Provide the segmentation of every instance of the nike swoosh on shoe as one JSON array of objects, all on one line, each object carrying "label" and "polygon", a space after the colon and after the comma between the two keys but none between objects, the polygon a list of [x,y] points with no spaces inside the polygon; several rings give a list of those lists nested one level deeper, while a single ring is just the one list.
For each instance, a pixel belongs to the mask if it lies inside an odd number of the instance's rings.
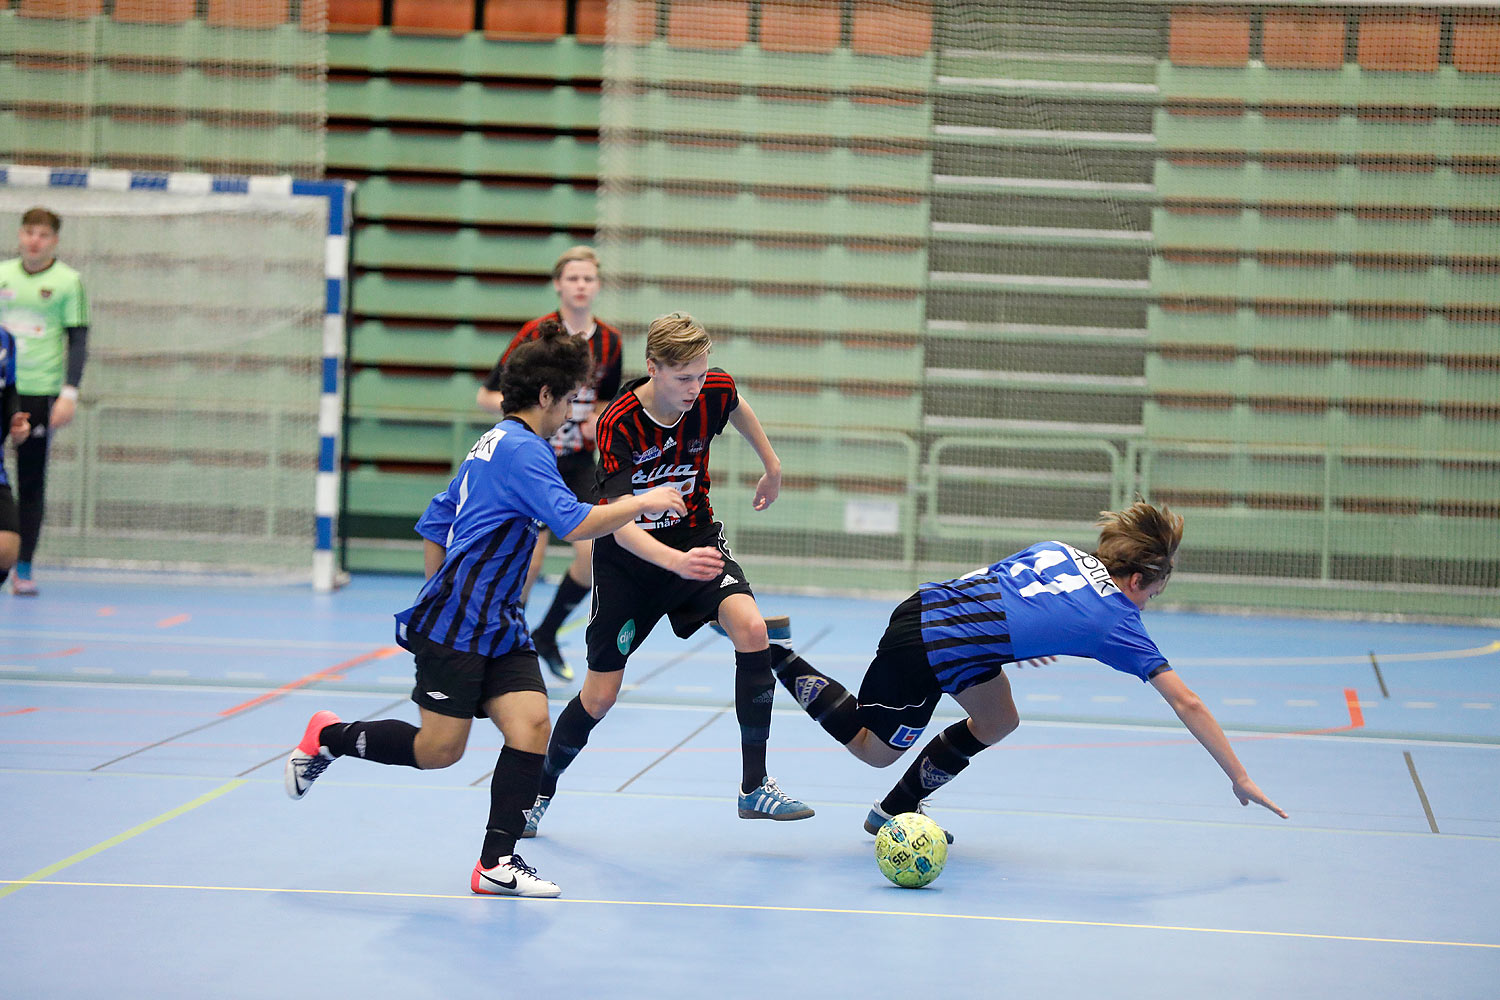
[{"label": "nike swoosh on shoe", "polygon": [[481,877],[499,887],[509,890],[514,890],[517,886],[517,880],[513,874],[508,882],[503,882],[489,876],[483,872],[480,872]]}]

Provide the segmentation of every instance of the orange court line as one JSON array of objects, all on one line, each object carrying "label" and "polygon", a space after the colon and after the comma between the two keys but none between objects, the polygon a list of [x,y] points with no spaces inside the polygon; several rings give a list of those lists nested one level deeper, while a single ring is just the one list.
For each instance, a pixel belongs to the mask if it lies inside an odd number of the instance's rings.
[{"label": "orange court line", "polygon": [[96,612],[97,616],[104,617],[113,616],[117,611],[116,607],[110,606],[100,607]]},{"label": "orange court line", "polygon": [[82,652],[84,647],[80,646],[77,646],[50,653],[36,654],[33,658],[39,659],[50,658],[58,658],[76,655]]},{"label": "orange court line", "polygon": [[305,676],[240,704],[224,710],[217,714],[227,716],[235,714],[281,696],[293,690],[321,680],[337,679],[344,671],[373,660],[384,659],[398,654],[402,651],[400,646],[387,646],[368,652],[325,669]]},{"label": "orange court line", "polygon": [[8,711],[0,712],[0,717],[32,713],[40,710],[36,707],[27,707]]},{"label": "orange court line", "polygon": [[1351,723],[1350,728],[1359,728],[1365,725],[1357,692],[1353,689],[1345,689],[1344,693]]},{"label": "orange court line", "polygon": [[182,624],[190,620],[191,615],[184,613],[169,617],[156,622],[156,627],[161,628],[167,628]]}]

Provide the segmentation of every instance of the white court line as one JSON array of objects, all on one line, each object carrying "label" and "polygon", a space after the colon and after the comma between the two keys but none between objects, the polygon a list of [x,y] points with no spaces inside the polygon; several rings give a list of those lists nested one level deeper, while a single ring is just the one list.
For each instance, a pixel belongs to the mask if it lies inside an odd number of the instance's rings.
[{"label": "white court line", "polygon": [[1091,701],[1097,703],[1122,703],[1128,700],[1126,696],[1116,695],[1095,695],[1091,697]]},{"label": "white court line", "polygon": [[1062,700],[1062,696],[1058,694],[1040,693],[1026,694],[1026,700],[1040,702],[1056,702]]},{"label": "white court line", "polygon": [[0,664],[0,671],[11,672],[26,672],[28,673],[37,672],[39,668],[33,665],[10,665]]},{"label": "white court line", "polygon": [[155,677],[185,678],[190,676],[190,671],[181,669],[152,669],[149,673],[150,676]]},{"label": "white court line", "polygon": [[231,671],[225,671],[225,677],[229,679],[244,680],[263,680],[267,678],[265,672],[251,671]]},{"label": "white court line", "polygon": [[1284,704],[1289,707],[1317,707],[1318,701],[1311,699],[1287,699]]},{"label": "white court line", "polygon": [[1231,706],[1253,706],[1257,704],[1257,699],[1251,698],[1223,698],[1221,703]]},{"label": "white court line", "polygon": [[1437,707],[1437,703],[1429,701],[1408,701],[1403,703],[1403,707],[1413,709],[1433,709]]},{"label": "white court line", "polygon": [[1467,709],[1494,709],[1494,704],[1490,702],[1467,702],[1462,704],[1462,708]]},{"label": "white court line", "polygon": [[88,676],[98,676],[111,675],[115,673],[114,668],[102,667],[92,667],[80,666],[71,668],[73,674]]}]

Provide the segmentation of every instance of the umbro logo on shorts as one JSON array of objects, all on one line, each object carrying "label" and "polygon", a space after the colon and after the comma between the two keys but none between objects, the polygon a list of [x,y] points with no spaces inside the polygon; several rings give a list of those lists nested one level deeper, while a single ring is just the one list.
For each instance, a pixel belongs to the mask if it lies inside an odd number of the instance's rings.
[{"label": "umbro logo on shorts", "polygon": [[795,694],[799,703],[805,710],[817,696],[827,685],[828,681],[824,677],[810,676],[797,678],[795,688]]},{"label": "umbro logo on shorts", "polygon": [[430,697],[436,700],[447,700],[449,696],[442,692],[438,691],[429,691],[425,693]]}]

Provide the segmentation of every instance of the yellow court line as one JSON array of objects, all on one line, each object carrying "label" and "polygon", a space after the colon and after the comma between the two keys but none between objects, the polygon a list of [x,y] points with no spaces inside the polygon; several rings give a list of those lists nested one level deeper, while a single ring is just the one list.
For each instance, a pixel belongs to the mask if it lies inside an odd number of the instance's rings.
[{"label": "yellow court line", "polygon": [[247,783],[241,779],[234,779],[221,786],[91,847],[36,871],[18,880],[0,880],[0,883],[9,883],[0,889],[1,899],[31,884],[38,884],[51,875],[171,820],[213,800]]},{"label": "yellow court line", "polygon": [[[1419,945],[1500,950],[1500,943],[1391,938],[1299,932],[1220,928],[1099,921],[906,911],[689,902],[560,898],[547,901],[551,904],[648,907],[869,916],[914,917],[1056,926],[1093,927],[1304,939],[1366,943]],[[325,889],[56,881],[46,880],[26,884],[90,888],[167,889],[226,892],[279,893],[415,899],[476,900],[476,895]]]}]

